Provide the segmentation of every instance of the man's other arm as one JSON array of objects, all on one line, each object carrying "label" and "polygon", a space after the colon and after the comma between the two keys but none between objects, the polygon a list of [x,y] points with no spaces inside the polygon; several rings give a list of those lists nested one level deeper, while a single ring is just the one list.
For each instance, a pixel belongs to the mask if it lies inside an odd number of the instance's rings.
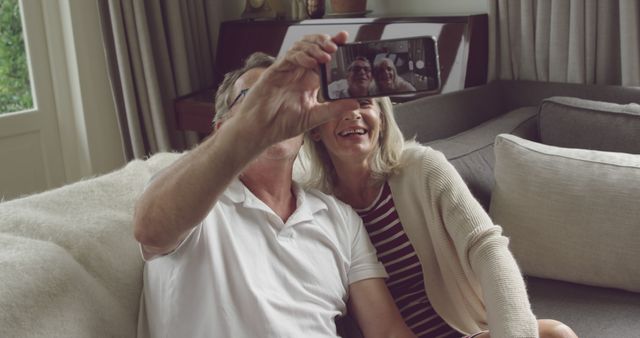
[{"label": "man's other arm", "polygon": [[389,291],[382,278],[372,278],[359,281],[350,285],[350,307],[354,314],[365,338],[378,337],[383,338],[398,337],[416,337],[412,331],[408,328],[400,314]]},{"label": "man's other arm", "polygon": [[230,120],[210,138],[158,174],[143,193],[136,204],[134,215],[134,235],[145,251],[150,257],[170,252],[184,239],[191,229],[202,221],[230,183],[249,161],[258,155],[265,145],[255,144],[253,137],[241,137],[237,135],[247,135],[240,127]]}]

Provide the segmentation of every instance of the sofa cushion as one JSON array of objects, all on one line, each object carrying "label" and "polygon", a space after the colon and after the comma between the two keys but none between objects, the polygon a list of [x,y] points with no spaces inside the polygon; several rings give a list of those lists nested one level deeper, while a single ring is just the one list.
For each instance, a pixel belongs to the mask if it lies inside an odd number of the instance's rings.
[{"label": "sofa cushion", "polygon": [[553,97],[543,101],[540,106],[539,119],[540,141],[545,144],[571,148],[579,148],[640,154],[640,105],[633,103],[624,105],[569,97]]},{"label": "sofa cushion", "polygon": [[501,133],[515,133],[527,138],[537,135],[535,120],[537,112],[537,107],[523,107],[481,124],[471,129],[448,138],[427,143],[425,144],[442,152],[457,170],[477,200],[488,210],[493,182],[494,151],[493,146],[495,136]]},{"label": "sofa cushion", "polygon": [[634,291],[640,291],[640,210],[640,155],[555,147],[525,140],[513,135],[501,134],[495,140],[495,185],[491,201],[490,214],[496,223],[502,225],[507,236],[511,238],[512,249],[524,272],[530,275],[598,286],[614,287]]},{"label": "sofa cushion", "polygon": [[548,279],[543,279],[529,276],[525,279],[533,311],[538,318],[552,318],[560,321],[570,326],[579,337],[637,337],[640,330],[640,293],[631,292],[609,288],[596,287]]}]

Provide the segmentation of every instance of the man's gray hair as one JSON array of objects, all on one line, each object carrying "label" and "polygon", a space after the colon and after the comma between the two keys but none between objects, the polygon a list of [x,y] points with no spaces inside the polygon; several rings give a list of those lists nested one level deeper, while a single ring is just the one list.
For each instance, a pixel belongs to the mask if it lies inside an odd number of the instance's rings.
[{"label": "man's gray hair", "polygon": [[371,68],[371,63],[369,59],[363,56],[356,56],[347,67],[347,71],[351,71],[356,61],[363,61],[368,63]]},{"label": "man's gray hair", "polygon": [[246,59],[242,68],[230,72],[226,74],[216,93],[215,100],[215,116],[212,122],[215,123],[225,117],[228,112],[231,102],[234,98],[230,97],[235,83],[243,74],[252,69],[257,68],[267,68],[275,62],[275,58],[262,52],[257,52],[252,54]]}]

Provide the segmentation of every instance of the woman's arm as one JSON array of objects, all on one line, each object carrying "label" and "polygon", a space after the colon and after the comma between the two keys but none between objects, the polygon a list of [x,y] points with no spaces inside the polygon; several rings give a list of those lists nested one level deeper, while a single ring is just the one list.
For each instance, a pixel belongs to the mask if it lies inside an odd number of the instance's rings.
[{"label": "woman's arm", "polygon": [[428,161],[433,170],[428,173],[429,186],[433,187],[432,198],[438,207],[439,217],[448,235],[453,241],[459,262],[468,277],[477,280],[480,284],[488,318],[488,323],[492,336],[499,337],[524,336],[537,336],[537,321],[532,312],[523,278],[515,260],[508,248],[508,239],[502,235],[502,229],[493,223],[489,216],[475,199],[462,179],[453,166],[438,152],[433,152],[429,157]]}]

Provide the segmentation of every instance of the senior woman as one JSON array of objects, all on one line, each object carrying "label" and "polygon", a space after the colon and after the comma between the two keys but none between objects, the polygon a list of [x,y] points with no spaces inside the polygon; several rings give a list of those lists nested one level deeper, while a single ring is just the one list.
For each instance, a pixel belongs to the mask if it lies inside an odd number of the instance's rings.
[{"label": "senior woman", "polygon": [[521,273],[508,247],[508,241],[475,199],[453,167],[440,152],[404,139],[393,117],[391,102],[388,98],[360,100],[360,109],[345,112],[340,116],[306,133],[304,162],[306,184],[331,193],[354,208],[362,218],[379,257],[390,275],[386,282],[408,326],[420,337],[459,337],[460,333],[481,337],[577,337],[569,327],[555,320],[537,320],[531,310]]},{"label": "senior woman", "polygon": [[375,85],[372,91],[376,94],[385,94],[407,92],[416,91],[416,88],[410,83],[397,74],[397,69],[393,61],[388,58],[382,58],[375,61],[373,67],[373,77],[375,81]]}]

